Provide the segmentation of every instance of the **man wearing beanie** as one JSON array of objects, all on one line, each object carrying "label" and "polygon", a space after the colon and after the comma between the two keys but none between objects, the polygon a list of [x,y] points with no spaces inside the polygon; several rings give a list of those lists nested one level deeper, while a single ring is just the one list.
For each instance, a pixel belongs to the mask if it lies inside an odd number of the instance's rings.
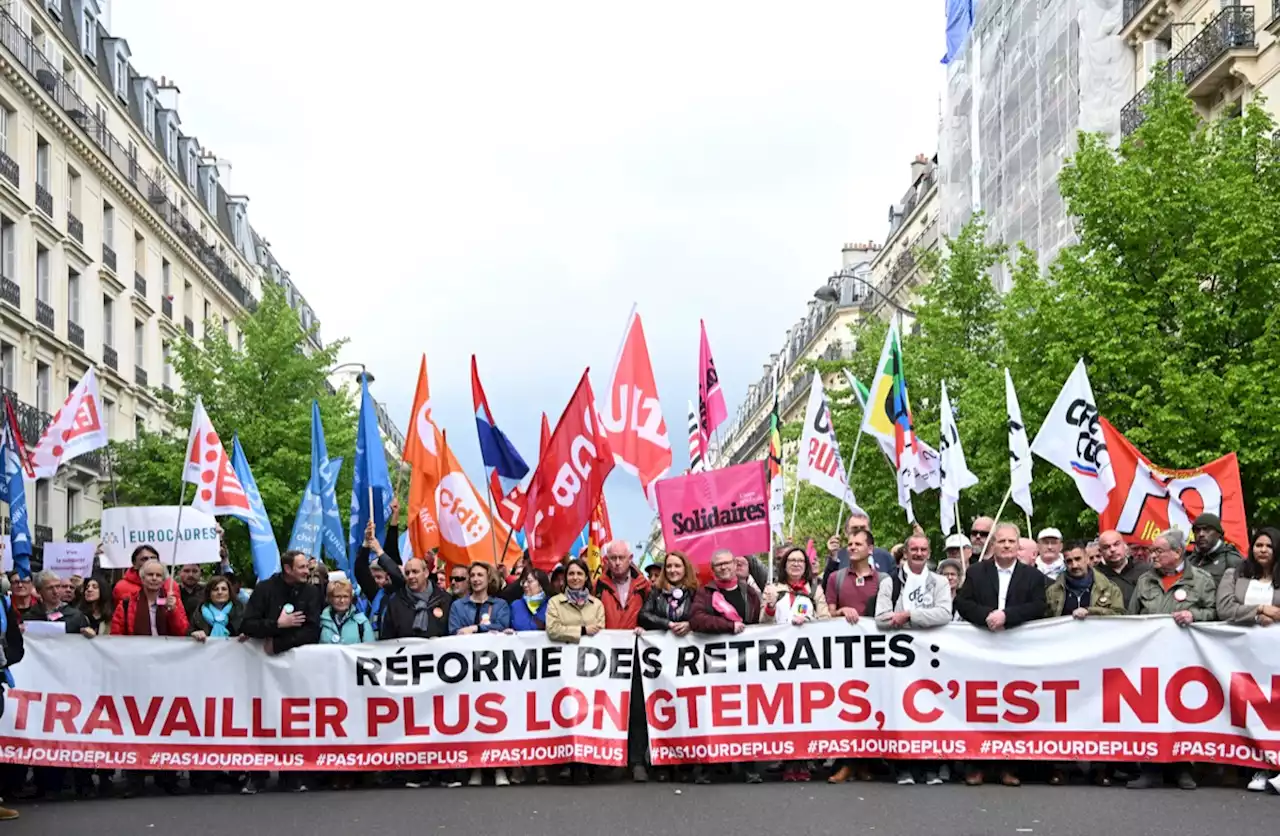
[{"label": "man wearing beanie", "polygon": [[1219,516],[1211,513],[1202,513],[1193,521],[1192,528],[1195,541],[1195,549],[1190,558],[1191,565],[1211,574],[1215,590],[1227,569],[1239,568],[1244,561],[1240,553],[1231,543],[1224,540],[1224,530]]}]

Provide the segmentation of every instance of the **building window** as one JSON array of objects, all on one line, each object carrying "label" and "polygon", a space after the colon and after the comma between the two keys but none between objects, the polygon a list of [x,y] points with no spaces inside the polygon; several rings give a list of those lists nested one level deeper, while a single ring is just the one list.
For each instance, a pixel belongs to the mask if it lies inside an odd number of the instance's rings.
[{"label": "building window", "polygon": [[114,232],[115,224],[113,207],[108,203],[104,202],[103,206],[102,223],[103,227],[102,234],[104,245],[113,250],[115,249],[114,238]]},{"label": "building window", "polygon": [[36,299],[47,304],[51,303],[49,266],[50,268],[50,252],[42,246],[37,245],[36,262]]},{"label": "building window", "polygon": [[46,190],[50,190],[50,147],[47,141],[37,134],[36,164],[36,183]]},{"label": "building window", "polygon": [[171,165],[177,166],[177,138],[178,134],[176,125],[169,121],[166,137],[166,155]]},{"label": "building window", "polygon": [[127,102],[128,96],[128,85],[129,73],[127,60],[122,52],[117,52],[115,62],[115,91],[118,96]]},{"label": "building window", "polygon": [[17,359],[17,352],[16,347],[7,343],[0,342],[0,385],[12,392],[15,386],[15,370]]},{"label": "building window", "polygon": [[67,287],[68,301],[68,318],[70,322],[80,324],[80,275],[72,268],[68,273]]},{"label": "building window", "polygon": [[12,220],[0,216],[0,276],[11,281],[15,279],[16,251],[16,225]]},{"label": "building window", "polygon": [[67,529],[73,529],[81,522],[80,513],[81,492],[78,488],[68,487],[66,495],[66,509]]},{"label": "building window", "polygon": [[145,240],[141,234],[135,231],[135,250],[134,254],[135,272],[145,277],[146,273],[146,247]]},{"label": "building window", "polygon": [[36,362],[36,406],[42,412],[48,413],[50,409],[52,371],[50,366],[41,362]]},{"label": "building window", "polygon": [[149,91],[144,94],[143,121],[143,128],[148,137],[154,140],[155,132],[155,119],[156,113],[155,98]]},{"label": "building window", "polygon": [[229,340],[230,336],[230,320],[226,316],[222,316],[222,329],[224,334]]},{"label": "building window", "polygon": [[145,366],[144,358],[145,356],[145,326],[141,321],[135,320],[134,335],[134,356],[135,366],[140,368]]},{"label": "building window", "polygon": [[109,398],[104,397],[102,400],[103,413],[102,418],[104,426],[107,432],[108,438],[111,438],[111,431],[114,420],[115,403]]},{"label": "building window", "polygon": [[192,286],[190,282],[184,280],[183,290],[184,296],[182,306],[184,317],[191,318],[193,310],[193,297]]},{"label": "building window", "polygon": [[166,386],[172,386],[171,344],[168,342],[162,342],[162,360],[163,364],[162,371],[162,383]]},{"label": "building window", "polygon": [[162,258],[162,297],[169,298],[172,302],[171,275],[171,267],[170,262],[166,259]]},{"label": "building window", "polygon": [[114,340],[114,300],[109,296],[103,296],[103,341],[105,346],[113,346]]},{"label": "building window", "polygon": [[8,137],[11,118],[14,114],[7,106],[0,106],[0,153],[8,154]]},{"label": "building window", "polygon": [[210,319],[212,315],[211,306],[210,302],[206,299],[203,304],[203,316],[202,320],[206,322]]},{"label": "building window", "polygon": [[135,437],[141,437],[146,430],[147,422],[147,414],[140,406],[135,413]]},{"label": "building window", "polygon": [[68,211],[79,218],[80,208],[81,177],[74,168],[68,167],[67,172],[67,189]]},{"label": "building window", "polygon": [[245,347],[245,336],[243,331],[237,331],[237,346],[239,351],[243,354]]},{"label": "building window", "polygon": [[36,526],[49,526],[50,479],[38,479],[35,484],[35,496],[34,521]]},{"label": "building window", "polygon": [[189,150],[187,160],[187,173],[186,171],[188,185],[194,188],[197,182],[197,166],[198,156],[197,151],[193,143]]},{"label": "building window", "polygon": [[91,13],[86,9],[83,16],[82,38],[81,40],[83,53],[92,61],[96,60],[97,31],[96,24],[96,20]]},{"label": "building window", "polygon": [[128,142],[129,174],[130,180],[136,182],[138,174],[138,149],[136,143],[130,138]]}]

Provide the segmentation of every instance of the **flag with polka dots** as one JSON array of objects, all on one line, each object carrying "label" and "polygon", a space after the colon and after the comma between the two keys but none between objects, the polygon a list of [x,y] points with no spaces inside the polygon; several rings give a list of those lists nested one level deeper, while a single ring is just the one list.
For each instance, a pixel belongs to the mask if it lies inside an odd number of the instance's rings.
[{"label": "flag with polka dots", "polygon": [[247,521],[255,519],[248,496],[235,472],[231,461],[203,406],[201,399],[197,397],[193,413],[183,476],[185,481],[196,485],[196,493],[191,507],[214,516],[231,515]]},{"label": "flag with polka dots", "polygon": [[31,455],[34,477],[38,479],[52,478],[61,464],[76,457],[105,447],[109,440],[99,398],[95,369],[90,366],[84,377],[69,395],[44,432]]}]

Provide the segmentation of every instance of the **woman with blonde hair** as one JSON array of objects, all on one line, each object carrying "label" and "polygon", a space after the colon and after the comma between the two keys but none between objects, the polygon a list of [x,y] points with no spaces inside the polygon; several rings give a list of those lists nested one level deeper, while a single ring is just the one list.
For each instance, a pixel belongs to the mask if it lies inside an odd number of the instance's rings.
[{"label": "woman with blonde hair", "polygon": [[328,604],[321,613],[320,620],[321,633],[320,644],[359,644],[376,640],[376,636],[369,620],[365,614],[353,607],[354,597],[354,588],[349,580],[342,578],[329,581],[326,593]]}]

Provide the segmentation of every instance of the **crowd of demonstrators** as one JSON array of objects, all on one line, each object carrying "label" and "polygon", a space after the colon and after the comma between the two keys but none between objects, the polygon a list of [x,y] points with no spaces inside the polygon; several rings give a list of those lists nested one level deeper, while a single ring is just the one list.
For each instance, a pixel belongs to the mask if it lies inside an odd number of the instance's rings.
[{"label": "crowd of demonstrators", "polygon": [[[181,566],[171,578],[154,547],[141,545],[132,555],[132,566],[113,588],[103,576],[63,579],[48,570],[30,578],[9,575],[9,594],[0,613],[0,667],[20,661],[25,622],[62,622],[67,633],[95,636],[188,636],[197,641],[257,638],[273,657],[309,644],[345,644],[471,634],[544,632],[551,641],[575,643],[606,630],[667,631],[676,636],[737,634],[757,623],[799,628],[829,618],[853,624],[867,616],[882,630],[929,630],[959,621],[998,634],[1042,618],[1086,619],[1165,614],[1182,626],[1216,620],[1247,627],[1268,627],[1280,622],[1280,574],[1274,570],[1280,530],[1258,529],[1245,558],[1224,540],[1221,520],[1204,513],[1193,522],[1194,545],[1174,529],[1136,550],[1116,531],[1104,531],[1092,542],[1065,542],[1059,530],[1045,527],[1033,541],[1014,525],[983,517],[974,520],[969,536],[954,534],[945,539],[945,558],[934,564],[927,535],[918,528],[893,553],[877,546],[867,515],[854,513],[844,525],[845,538],[832,537],[823,567],[799,545],[784,544],[767,560],[720,550],[710,559],[711,582],[700,585],[694,562],[678,551],[640,571],[627,542],[607,543],[598,577],[582,558],[566,558],[548,575],[525,557],[505,577],[490,563],[436,567],[434,558],[401,560],[394,525],[381,543],[369,525],[350,579],[297,551],[282,554],[279,572],[247,592],[226,562],[207,579],[198,565]],[[1120,771],[1111,765],[895,762],[886,765],[898,784],[940,784],[960,775],[968,785],[982,784],[993,765],[1006,786],[1017,786],[1029,770],[1048,769],[1050,785],[1068,784],[1075,769],[1090,771],[1095,782],[1108,787]],[[0,767],[0,794],[45,796],[73,788],[77,795],[111,794],[114,775],[104,770]],[[650,768],[639,670],[633,674],[627,763],[632,781],[688,779],[705,785],[723,770],[696,764],[687,776],[680,770]],[[525,769],[380,773],[373,780],[411,787],[521,783]],[[739,763],[731,769],[749,784],[775,769],[784,781],[809,781],[817,765],[801,759],[776,764]],[[224,784],[251,795],[266,785],[268,774],[190,773],[190,789],[206,793]],[[1126,786],[1139,789],[1163,785],[1168,772],[1180,788],[1195,789],[1192,763],[1171,766],[1141,765]],[[836,761],[827,782],[837,784],[885,773],[885,762],[863,759]],[[283,773],[280,787],[303,792],[322,780],[341,790],[358,779]],[[583,785],[608,774],[583,764],[563,766],[558,780]],[[178,772],[156,772],[151,780],[164,793],[182,792]],[[148,772],[123,773],[123,796],[142,793]],[[1270,773],[1257,772],[1247,784],[1250,790],[1265,790]],[[545,768],[533,768],[531,779],[542,785],[554,778]],[[0,821],[13,812],[0,806]]]}]

